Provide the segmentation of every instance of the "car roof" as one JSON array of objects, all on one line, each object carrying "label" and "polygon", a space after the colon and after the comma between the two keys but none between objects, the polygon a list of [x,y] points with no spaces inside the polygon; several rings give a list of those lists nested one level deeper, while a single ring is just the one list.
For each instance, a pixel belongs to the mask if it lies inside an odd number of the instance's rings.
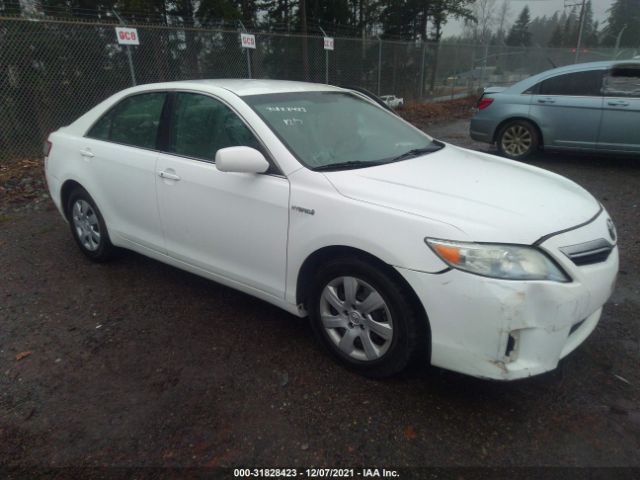
[{"label": "car roof", "polygon": [[188,89],[195,89],[205,91],[213,91],[218,88],[222,88],[232,92],[239,96],[244,96],[277,93],[317,91],[335,91],[344,92],[344,89],[330,85],[307,82],[280,80],[250,79],[202,79],[200,80],[185,80],[172,82],[156,83],[142,85],[134,88],[136,91],[155,90],[162,88],[169,89],[183,88]]},{"label": "car roof", "polygon": [[616,60],[614,61],[608,61],[588,62],[568,65],[544,71],[529,77],[509,87],[509,90],[517,90],[521,88],[525,89],[535,84],[540,81],[549,77],[561,74],[583,71],[587,70],[608,69],[615,66],[636,66],[640,67],[640,63],[636,60]]}]

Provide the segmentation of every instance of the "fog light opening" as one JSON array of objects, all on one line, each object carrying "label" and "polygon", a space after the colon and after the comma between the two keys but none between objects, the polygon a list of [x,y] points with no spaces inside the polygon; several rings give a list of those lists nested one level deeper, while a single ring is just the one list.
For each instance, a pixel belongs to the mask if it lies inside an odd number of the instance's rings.
[{"label": "fog light opening", "polygon": [[510,361],[515,360],[517,354],[517,350],[519,338],[519,331],[513,331],[508,334],[507,343],[505,351],[505,357]]}]

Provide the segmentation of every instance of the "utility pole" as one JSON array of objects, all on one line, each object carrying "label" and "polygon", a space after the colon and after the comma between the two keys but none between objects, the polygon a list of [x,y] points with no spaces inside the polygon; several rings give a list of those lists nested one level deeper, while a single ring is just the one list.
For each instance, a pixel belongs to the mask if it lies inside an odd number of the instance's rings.
[{"label": "utility pole", "polygon": [[582,43],[582,39],[585,19],[586,16],[585,13],[586,0],[582,0],[582,3],[577,3],[569,4],[565,1],[564,8],[571,7],[580,6],[579,30],[578,35],[574,63],[578,63],[580,56],[580,51]]}]

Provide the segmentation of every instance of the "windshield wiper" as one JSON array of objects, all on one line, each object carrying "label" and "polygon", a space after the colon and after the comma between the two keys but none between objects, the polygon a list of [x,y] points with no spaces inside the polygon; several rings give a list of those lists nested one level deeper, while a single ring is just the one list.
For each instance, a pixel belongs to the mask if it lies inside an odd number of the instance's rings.
[{"label": "windshield wiper", "polygon": [[412,149],[398,156],[391,159],[390,162],[395,162],[411,158],[430,153],[432,153],[441,149],[445,146],[442,142],[434,141],[426,147],[420,148]]},{"label": "windshield wiper", "polygon": [[387,162],[371,161],[363,161],[358,160],[354,161],[348,161],[324,165],[312,168],[316,171],[325,171],[346,169],[355,168],[360,168],[364,167],[380,165]]}]

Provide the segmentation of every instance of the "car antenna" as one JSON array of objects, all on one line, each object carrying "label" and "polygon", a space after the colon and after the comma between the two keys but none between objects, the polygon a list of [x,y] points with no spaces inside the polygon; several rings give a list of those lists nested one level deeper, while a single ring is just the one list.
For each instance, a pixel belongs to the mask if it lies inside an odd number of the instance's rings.
[{"label": "car antenna", "polygon": [[550,57],[547,57],[547,59],[552,66],[553,68],[557,68],[556,64],[552,61]]}]

